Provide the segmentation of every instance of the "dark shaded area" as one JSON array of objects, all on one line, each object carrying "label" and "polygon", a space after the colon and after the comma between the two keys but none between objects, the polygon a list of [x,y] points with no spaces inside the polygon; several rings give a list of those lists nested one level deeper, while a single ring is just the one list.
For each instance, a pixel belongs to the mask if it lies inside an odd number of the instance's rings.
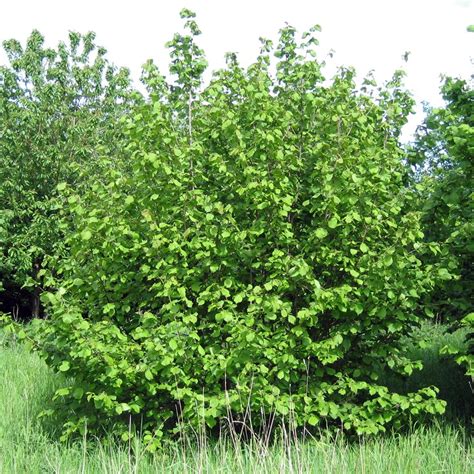
[{"label": "dark shaded area", "polygon": [[442,416],[444,421],[455,423],[460,423],[467,428],[472,428],[471,420],[474,416],[474,394],[472,390],[472,381],[465,373],[465,368],[457,364],[453,356],[440,354],[440,350],[447,345],[464,350],[468,343],[469,335],[465,328],[452,332],[449,325],[425,323],[406,340],[406,351],[405,355],[414,360],[421,360],[423,364],[423,369],[419,371],[414,371],[412,375],[403,377],[388,373],[382,370],[381,382],[388,386],[390,390],[404,394],[429,386],[436,386],[439,390],[438,398],[447,401],[446,413]]},{"label": "dark shaded area", "polygon": [[[0,312],[11,314],[15,320],[26,322],[32,320],[32,311],[31,311],[33,299],[34,297],[29,289],[21,288],[20,286],[8,281],[3,281],[3,287],[0,291]],[[40,307],[38,316],[43,317],[43,311]]]}]

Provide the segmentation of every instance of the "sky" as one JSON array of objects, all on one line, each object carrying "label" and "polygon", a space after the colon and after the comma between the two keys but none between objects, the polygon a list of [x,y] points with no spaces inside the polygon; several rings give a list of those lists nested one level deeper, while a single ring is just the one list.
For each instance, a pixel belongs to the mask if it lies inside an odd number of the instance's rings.
[{"label": "sky", "polygon": [[[133,78],[138,78],[142,64],[151,57],[165,73],[168,62],[167,50],[164,45],[182,25],[178,12],[185,7],[196,12],[198,23],[203,33],[198,40],[206,53],[211,71],[224,65],[224,54],[229,51],[238,52],[242,65],[248,65],[254,61],[259,49],[258,37],[277,38],[278,31],[286,22],[303,32],[315,24],[321,25],[319,56],[327,59],[330,66],[326,75],[330,74],[340,65],[355,67],[360,78],[373,70],[377,79],[381,81],[389,79],[394,70],[402,66],[407,72],[406,85],[412,91],[417,102],[417,114],[410,122],[405,134],[410,135],[421,120],[422,101],[426,101],[435,106],[443,104],[438,92],[442,74],[468,79],[474,72],[474,34],[466,31],[467,26],[474,23],[474,0],[242,0],[238,1],[210,0],[129,0],[0,0],[0,41],[13,38],[24,42],[33,29],[38,29],[46,38],[47,45],[52,46],[67,38],[68,31],[96,31],[97,43],[107,48],[109,59],[117,65],[131,68]],[[409,61],[405,64],[401,57],[406,51],[410,51]],[[5,56],[0,52],[0,63],[5,64]],[[327,56],[331,50],[335,51],[331,60]]]}]

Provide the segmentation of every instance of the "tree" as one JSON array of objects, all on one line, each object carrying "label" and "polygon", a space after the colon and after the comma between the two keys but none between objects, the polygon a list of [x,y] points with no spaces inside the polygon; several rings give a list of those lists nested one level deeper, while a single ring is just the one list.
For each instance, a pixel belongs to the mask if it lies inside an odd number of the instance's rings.
[{"label": "tree", "polygon": [[474,259],[474,115],[474,91],[471,84],[464,80],[447,78],[442,88],[443,97],[446,102],[446,107],[429,110],[424,124],[419,130],[412,160],[417,178],[422,188],[423,223],[427,241],[439,243],[445,259],[456,279],[442,281],[431,299],[431,304],[435,312],[447,321],[458,320],[474,310],[474,276],[472,263]]},{"label": "tree", "polygon": [[[245,71],[231,53],[226,68],[215,75],[210,85],[200,90],[205,58],[194,40],[199,31],[191,11],[182,12],[189,32],[170,41],[174,83],[168,84],[151,62],[144,72],[152,99],[140,105],[126,123],[129,150],[134,161],[132,174],[114,173],[79,196],[71,186],[64,187],[63,218],[72,224],[65,252],[54,260],[47,282],[57,290],[44,294],[50,318],[41,326],[36,344],[50,366],[69,375],[67,384],[57,392],[71,407],[65,434],[97,427],[99,419],[114,419],[116,431],[128,440],[130,423],[140,427],[151,444],[165,433],[205,423],[212,428],[229,416],[246,426],[250,412],[254,429],[266,429],[265,420],[286,420],[295,425],[338,427],[361,434],[381,431],[389,424],[400,426],[408,417],[444,410],[431,386],[403,396],[377,383],[379,365],[407,375],[421,364],[402,357],[399,341],[420,319],[413,313],[419,299],[431,290],[442,269],[420,261],[421,253],[437,246],[423,243],[419,212],[409,209],[414,194],[403,185],[406,171],[398,135],[414,102],[402,89],[400,72],[383,88],[367,80],[362,91],[356,88],[353,69],[341,69],[331,82],[325,82],[315,51],[317,26],[297,42],[294,28],[283,28],[276,49],[265,39],[256,62]],[[271,74],[272,54],[276,59],[276,77]]]},{"label": "tree", "polygon": [[474,172],[474,91],[471,82],[460,79],[446,78],[441,90],[446,103],[445,107],[429,110],[424,125],[420,128],[412,157],[412,163],[422,190],[423,214],[423,223],[427,240],[438,244],[442,251],[441,255],[455,278],[441,280],[427,302],[427,308],[453,327],[462,325],[468,328],[466,351],[460,351],[452,347],[444,347],[441,352],[457,356],[455,360],[464,367],[472,385],[474,380]]},{"label": "tree", "polygon": [[[99,155],[106,153],[115,158],[109,166],[122,166],[124,153],[120,143],[122,133],[117,119],[130,107],[132,96],[128,70],[111,67],[105,56],[105,49],[95,46],[93,33],[86,34],[70,33],[68,43],[60,43],[56,49],[45,48],[43,35],[34,30],[23,48],[17,40],[3,42],[9,65],[0,67],[0,279],[7,291],[0,293],[0,310],[20,309],[23,317],[39,316],[40,272],[45,255],[51,254],[54,245],[62,239],[57,224],[56,186],[64,181],[77,188],[92,175],[105,174],[104,161],[99,160]],[[25,292],[22,288],[28,283],[32,289]],[[24,301],[25,293],[30,302]]]}]

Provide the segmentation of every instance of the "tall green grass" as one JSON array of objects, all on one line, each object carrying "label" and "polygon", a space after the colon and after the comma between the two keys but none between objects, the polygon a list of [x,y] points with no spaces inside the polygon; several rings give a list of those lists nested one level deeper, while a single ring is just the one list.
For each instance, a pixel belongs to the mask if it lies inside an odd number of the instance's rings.
[{"label": "tall green grass", "polygon": [[45,407],[58,385],[58,376],[50,372],[43,362],[23,346],[15,342],[7,344],[0,338],[0,474],[21,473],[101,473],[237,473],[422,473],[426,472],[463,473],[474,472],[474,451],[463,429],[438,423],[427,428],[420,426],[407,435],[394,434],[353,444],[342,438],[331,438],[324,434],[302,441],[282,430],[280,438],[270,445],[258,440],[243,444],[232,437],[213,443],[204,435],[183,439],[168,445],[158,452],[151,454],[145,451],[145,447],[138,439],[128,444],[118,444],[112,439],[106,438],[99,441],[86,437],[68,445],[58,442],[56,430],[38,421],[37,416]]}]

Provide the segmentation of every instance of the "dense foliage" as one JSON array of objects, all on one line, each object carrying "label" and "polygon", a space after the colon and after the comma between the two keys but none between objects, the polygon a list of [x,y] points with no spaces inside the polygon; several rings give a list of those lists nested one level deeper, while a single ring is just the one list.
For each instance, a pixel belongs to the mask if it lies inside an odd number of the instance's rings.
[{"label": "dense foliage", "polygon": [[[11,66],[0,68],[0,276],[5,288],[3,302],[18,307],[20,287],[32,285],[32,315],[39,315],[38,297],[42,289],[46,319],[36,321],[28,337],[52,368],[65,374],[64,385],[55,393],[70,409],[63,437],[86,430],[97,432],[107,419],[125,440],[138,428],[153,448],[167,434],[206,425],[216,430],[229,423],[242,430],[270,430],[284,420],[296,427],[342,429],[351,433],[368,434],[403,425],[410,418],[443,412],[445,403],[437,399],[437,388],[428,386],[411,393],[396,392],[379,381],[380,370],[408,376],[422,364],[405,356],[403,345],[407,335],[435,310],[472,324],[472,205],[472,92],[463,81],[448,81],[444,88],[447,108],[432,111],[409,157],[400,142],[400,134],[414,103],[403,87],[401,70],[381,87],[369,76],[357,87],[354,70],[344,67],[330,80],[324,77],[324,63],[316,59],[317,25],[299,39],[290,25],[281,30],[277,45],[264,38],[255,64],[243,69],[235,54],[227,54],[227,64],[204,88],[202,79],[207,63],[195,39],[200,33],[192,12],[183,10],[186,31],[170,40],[170,82],[150,60],[145,64],[142,77],[148,98],[132,91],[127,72],[111,67],[91,35],[70,34],[69,45],[60,44],[57,50],[44,49],[42,36],[34,31],[24,50],[16,40],[5,43]],[[471,364],[471,355],[458,354],[458,362]]]},{"label": "dense foliage", "polygon": [[[17,40],[3,42],[9,65],[0,67],[0,310],[11,311],[23,318],[39,315],[40,273],[44,257],[52,253],[54,245],[62,238],[57,225],[56,185],[65,181],[78,189],[93,176],[104,175],[108,167],[100,156],[113,153],[116,166],[123,151],[120,142],[121,133],[117,120],[130,105],[132,98],[127,69],[118,70],[109,64],[105,57],[105,50],[94,45],[94,34],[82,35],[70,32],[68,43],[59,43],[57,49],[45,48],[42,34],[35,30],[28,39],[24,48]],[[30,292],[22,289],[26,283],[34,287]]]},{"label": "dense foliage", "polygon": [[[328,83],[314,55],[316,27],[297,42],[292,27],[283,28],[277,48],[265,40],[256,62],[245,71],[231,54],[226,69],[217,73],[208,88],[199,90],[206,60],[194,40],[199,31],[190,12],[184,12],[190,34],[176,35],[169,45],[175,82],[169,85],[150,62],[144,73],[151,97],[126,122],[133,173],[111,172],[109,182],[98,181],[79,196],[71,186],[59,185],[65,197],[62,216],[75,229],[66,238],[67,252],[53,260],[46,284],[57,289],[45,295],[51,319],[42,328],[41,350],[51,366],[69,375],[67,386],[57,392],[68,401],[72,413],[65,433],[82,429],[86,421],[91,430],[100,419],[116,419],[118,431],[127,437],[130,422],[144,431],[148,440],[184,426],[216,425],[227,417],[245,425],[251,412],[254,429],[288,417],[296,426],[336,426],[360,433],[374,433],[422,413],[442,412],[443,402],[436,400],[436,389],[428,387],[407,395],[392,393],[377,383],[377,368],[384,363],[393,371],[409,374],[418,364],[401,356],[399,340],[419,321],[413,308],[447,270],[422,263],[421,254],[437,246],[423,243],[419,212],[411,209],[412,192],[405,187],[406,170],[398,135],[414,102],[402,88],[400,72],[383,88],[368,80],[357,90],[352,69],[343,69]],[[276,75],[271,74],[271,58],[276,57]]]},{"label": "dense foliage", "polygon": [[474,276],[472,263],[474,258],[474,92],[472,85],[462,80],[456,80],[447,78],[441,90],[447,107],[430,110],[424,124],[420,128],[417,139],[414,157],[415,170],[424,190],[423,222],[427,240],[440,243],[445,257],[450,260],[449,265],[458,278],[442,285],[431,302],[436,312],[445,317],[458,318],[463,316],[474,309]]},{"label": "dense foliage", "polygon": [[442,253],[435,258],[443,260],[455,278],[451,280],[440,281],[427,303],[427,307],[440,318],[456,326],[458,322],[472,329],[467,339],[471,342],[467,353],[459,353],[448,346],[444,352],[456,354],[456,359],[466,367],[467,374],[474,378],[474,183],[474,91],[471,82],[459,79],[446,78],[441,91],[447,105],[443,108],[429,110],[425,121],[418,134],[415,148],[411,157],[423,197],[423,227],[428,241],[438,242]]}]

